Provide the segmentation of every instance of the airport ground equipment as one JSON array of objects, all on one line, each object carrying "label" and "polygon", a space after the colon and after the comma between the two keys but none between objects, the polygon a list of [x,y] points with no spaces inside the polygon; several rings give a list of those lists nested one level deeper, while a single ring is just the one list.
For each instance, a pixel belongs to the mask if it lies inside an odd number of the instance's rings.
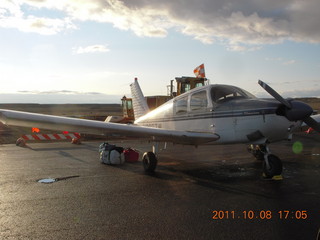
[{"label": "airport ground equipment", "polygon": [[17,139],[16,144],[18,146],[25,146],[27,142],[32,141],[48,141],[67,140],[71,140],[71,143],[74,144],[81,144],[81,135],[78,133],[69,133],[64,132],[66,133],[56,133],[44,134],[40,133],[34,134],[26,134]]}]

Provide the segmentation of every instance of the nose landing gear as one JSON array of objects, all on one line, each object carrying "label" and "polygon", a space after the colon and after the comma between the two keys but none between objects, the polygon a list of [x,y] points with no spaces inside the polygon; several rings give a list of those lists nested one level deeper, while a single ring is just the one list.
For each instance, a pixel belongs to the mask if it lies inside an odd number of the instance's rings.
[{"label": "nose landing gear", "polygon": [[276,156],[272,154],[267,154],[266,156],[265,154],[265,159],[263,163],[263,171],[267,179],[268,178],[272,178],[275,176],[281,175],[282,171],[282,163],[280,159]]},{"label": "nose landing gear", "polygon": [[268,178],[273,178],[273,177],[281,175],[282,171],[282,163],[280,159],[276,156],[272,154],[271,153],[267,145],[265,144],[263,145],[251,145],[248,147],[248,151],[253,154],[254,157],[258,160],[264,161],[263,162],[263,172],[265,177]]}]

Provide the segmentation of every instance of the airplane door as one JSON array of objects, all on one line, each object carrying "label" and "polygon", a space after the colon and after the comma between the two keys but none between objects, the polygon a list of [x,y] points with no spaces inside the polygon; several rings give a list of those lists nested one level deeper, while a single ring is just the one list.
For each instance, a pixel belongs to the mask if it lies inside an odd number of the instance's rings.
[{"label": "airplane door", "polygon": [[211,109],[209,106],[208,95],[206,90],[204,90],[197,92],[193,93],[190,97],[189,106],[189,110],[188,117],[191,119],[189,128],[191,131],[204,132],[213,132],[214,128],[214,126],[211,115]]},{"label": "airplane door", "polygon": [[220,135],[220,137],[221,141],[228,142],[233,142],[235,138],[236,124],[237,119],[235,118],[233,114],[234,110],[234,106],[232,102],[227,102],[229,103],[220,103],[213,107],[212,114],[212,119],[214,127],[213,129],[214,133],[216,133]]},{"label": "airplane door", "polygon": [[234,117],[234,106],[233,102],[231,98],[229,98],[230,92],[228,86],[224,86],[218,85],[211,88],[210,94],[212,106],[211,113],[212,111],[212,132],[219,134],[221,141],[226,142],[233,142],[235,138],[236,119]]}]

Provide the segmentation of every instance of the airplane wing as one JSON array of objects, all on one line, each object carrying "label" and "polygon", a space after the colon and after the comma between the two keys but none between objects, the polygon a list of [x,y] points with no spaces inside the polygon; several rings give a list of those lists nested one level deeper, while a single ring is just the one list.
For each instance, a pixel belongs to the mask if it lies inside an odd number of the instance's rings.
[{"label": "airplane wing", "polygon": [[154,141],[172,142],[182,144],[198,145],[207,143],[218,140],[220,136],[214,133],[207,133],[184,131],[170,130],[133,125],[129,125],[103,122],[92,120],[81,119],[66,117],[25,112],[0,109],[0,121],[5,124],[14,126],[29,127],[34,127],[48,129],[84,133],[111,136],[130,136],[140,138],[147,138]]}]

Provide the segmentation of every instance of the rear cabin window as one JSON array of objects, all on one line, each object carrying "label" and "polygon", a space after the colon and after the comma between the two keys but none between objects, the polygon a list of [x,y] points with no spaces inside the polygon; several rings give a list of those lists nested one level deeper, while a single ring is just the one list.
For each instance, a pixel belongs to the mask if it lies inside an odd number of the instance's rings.
[{"label": "rear cabin window", "polygon": [[204,110],[206,109],[208,104],[207,95],[206,91],[200,91],[202,92],[198,92],[192,95],[191,94],[190,103],[190,110],[193,111],[199,111]]},{"label": "rear cabin window", "polygon": [[183,114],[187,112],[188,98],[189,97],[185,97],[178,99],[174,104],[174,110],[176,114]]}]

